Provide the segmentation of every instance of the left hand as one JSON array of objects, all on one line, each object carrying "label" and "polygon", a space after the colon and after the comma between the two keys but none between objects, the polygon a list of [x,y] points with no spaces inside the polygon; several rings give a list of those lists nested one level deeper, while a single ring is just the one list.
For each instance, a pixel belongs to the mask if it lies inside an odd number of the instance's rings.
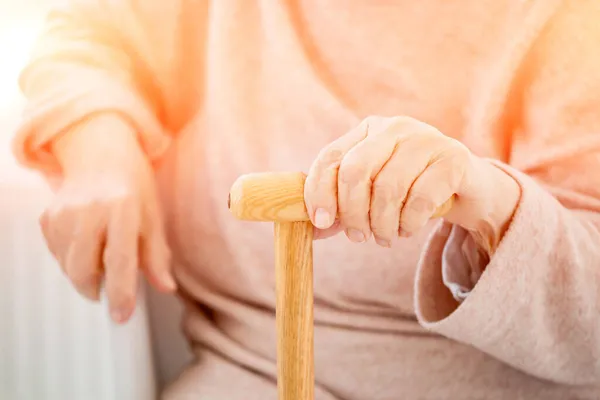
[{"label": "left hand", "polygon": [[365,242],[372,234],[379,245],[389,247],[397,236],[409,237],[425,226],[437,208],[452,196],[456,195],[455,204],[445,217],[450,223],[457,224],[473,233],[480,244],[491,252],[500,240],[510,221],[520,197],[520,188],[513,178],[487,161],[474,155],[460,142],[444,135],[433,127],[409,117],[369,117],[358,126],[323,149],[311,167],[305,185],[305,201],[312,222],[317,229],[316,238],[328,237],[343,230],[352,242]]}]

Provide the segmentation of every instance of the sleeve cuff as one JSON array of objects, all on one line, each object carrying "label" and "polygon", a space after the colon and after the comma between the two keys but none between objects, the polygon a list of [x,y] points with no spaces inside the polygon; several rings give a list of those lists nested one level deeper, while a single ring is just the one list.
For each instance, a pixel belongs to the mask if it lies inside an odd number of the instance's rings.
[{"label": "sleeve cuff", "polygon": [[[415,284],[415,305],[417,318],[425,328],[463,342],[496,340],[504,334],[503,330],[510,326],[511,309],[518,309],[518,303],[526,297],[520,294],[527,291],[527,260],[534,260],[543,247],[539,244],[531,242],[541,237],[542,224],[532,223],[532,221],[548,221],[556,217],[556,208],[560,205],[557,200],[547,193],[530,178],[509,166],[493,161],[495,165],[513,177],[521,187],[521,197],[511,223],[493,256],[477,277],[477,270],[469,278],[475,278],[472,288],[457,284],[457,278],[449,285],[448,269],[465,271],[464,265],[448,266],[443,267],[444,262],[468,262],[462,257],[444,257],[449,253],[462,253],[465,231],[442,220],[427,242],[418,265]],[[452,284],[461,286],[452,288]]]},{"label": "sleeve cuff", "polygon": [[[34,96],[25,110],[24,119],[13,141],[13,151],[18,161],[26,167],[38,170],[51,180],[56,180],[60,174],[60,168],[48,145],[54,138],[87,118],[99,113],[115,113],[130,123],[137,134],[142,147],[151,160],[159,158],[166,150],[170,144],[171,136],[165,132],[161,125],[144,104],[143,100],[130,90],[121,82],[116,82],[109,77],[99,76],[97,72],[90,72],[83,70],[76,72],[79,76],[65,84],[57,85],[39,96]],[[78,86],[72,82],[79,82]]]}]

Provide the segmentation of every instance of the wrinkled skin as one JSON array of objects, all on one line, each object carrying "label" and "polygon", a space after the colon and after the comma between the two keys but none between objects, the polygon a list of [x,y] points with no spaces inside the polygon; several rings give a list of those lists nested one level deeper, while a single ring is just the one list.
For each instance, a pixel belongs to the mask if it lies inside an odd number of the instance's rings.
[{"label": "wrinkled skin", "polygon": [[107,116],[98,118],[74,130],[56,142],[53,149],[62,166],[64,179],[51,205],[41,217],[40,223],[49,248],[79,293],[93,301],[99,300],[100,285],[104,285],[112,317],[117,322],[123,322],[129,319],[135,307],[139,270],[143,271],[150,282],[159,290],[167,292],[175,290],[175,282],[170,271],[170,254],[166,241],[159,208],[152,168],[129,127],[117,118]]},{"label": "wrinkled skin", "polygon": [[474,155],[460,142],[443,134],[427,124],[408,117],[369,117],[358,126],[323,149],[311,167],[305,184],[305,201],[318,238],[326,238],[343,230],[352,242],[365,242],[371,235],[382,247],[390,247],[397,236],[408,237],[420,230],[431,218],[437,208],[454,195],[456,200],[452,209],[445,217],[448,221],[471,231],[478,242],[488,251],[493,251],[509,222],[520,196],[520,189],[514,179],[488,161]]},{"label": "wrinkled skin", "polygon": [[[305,201],[316,231],[315,239],[323,239],[344,231],[352,242],[365,242],[371,235],[382,247],[390,247],[397,237],[409,237],[424,226],[438,207],[455,194],[456,200],[446,219],[467,229],[487,251],[493,251],[509,222],[520,196],[518,185],[511,177],[487,161],[475,156],[459,141],[445,136],[431,126],[407,117],[386,118],[370,117],[321,151],[310,169],[305,185]],[[159,290],[167,292],[177,289],[170,268],[170,257],[158,204],[152,168],[130,128],[116,116],[102,116],[80,126],[56,141],[53,149],[62,166],[64,179],[52,204],[41,218],[41,226],[49,248],[77,290],[91,300],[98,300],[101,284],[105,286],[112,317],[117,322],[126,322],[133,312],[139,271]]]}]

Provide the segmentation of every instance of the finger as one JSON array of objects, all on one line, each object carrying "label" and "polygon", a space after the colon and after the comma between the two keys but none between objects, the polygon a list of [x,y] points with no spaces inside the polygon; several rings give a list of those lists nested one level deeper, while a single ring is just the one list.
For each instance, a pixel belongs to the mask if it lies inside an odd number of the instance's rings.
[{"label": "finger", "polygon": [[443,204],[456,193],[463,175],[464,166],[457,162],[451,158],[442,158],[433,162],[415,181],[410,189],[405,203],[401,211],[400,224],[400,229],[410,235],[415,233],[422,228],[433,216],[437,208]]},{"label": "finger", "polygon": [[373,180],[388,161],[405,136],[402,127],[395,124],[387,124],[382,131],[369,135],[349,151],[342,161],[338,175],[338,195],[339,217],[349,239],[355,242],[362,242],[368,239],[371,233],[369,212],[371,207],[370,203]]},{"label": "finger", "polygon": [[415,180],[425,169],[430,159],[430,150],[424,151],[429,145],[423,140],[410,140],[399,145],[394,153],[374,179],[371,193],[370,228],[377,243],[384,247],[391,247],[392,242],[398,235],[400,224],[400,213],[410,188]]},{"label": "finger", "polygon": [[105,284],[111,315],[115,322],[122,323],[129,319],[134,309],[138,278],[138,246],[140,213],[135,200],[131,199],[121,200],[109,217],[106,242],[103,259],[105,271]]},{"label": "finger", "polygon": [[320,229],[315,227],[314,229],[313,238],[315,240],[320,240],[332,237],[336,235],[342,231],[342,230],[339,219],[336,219],[333,225],[326,229]]},{"label": "finger", "polygon": [[163,223],[157,206],[153,206],[147,213],[145,220],[147,223],[142,232],[142,236],[140,242],[140,249],[141,265],[149,282],[160,291],[165,292],[171,292],[175,291],[177,287],[176,282],[172,274],[172,270],[171,253],[165,236]]},{"label": "finger", "polygon": [[86,216],[82,215],[78,226],[76,232],[75,238],[69,247],[66,258],[66,272],[77,291],[85,297],[93,301],[99,301],[100,286],[103,276],[101,261],[103,246],[104,246],[106,229],[106,218],[101,214],[97,212],[86,212]]},{"label": "finger", "polygon": [[334,223],[337,212],[337,191],[338,171],[341,161],[349,150],[366,137],[367,133],[365,121],[343,136],[339,138],[321,150],[317,157],[311,166],[304,187],[304,194],[307,210],[313,224],[320,229],[327,229]]}]

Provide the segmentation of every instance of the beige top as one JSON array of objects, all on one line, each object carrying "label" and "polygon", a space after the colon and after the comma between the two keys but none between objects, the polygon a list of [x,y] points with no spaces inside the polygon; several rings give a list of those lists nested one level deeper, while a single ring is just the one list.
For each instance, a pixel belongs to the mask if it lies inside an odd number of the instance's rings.
[{"label": "beige top", "polygon": [[315,243],[315,344],[317,400],[468,399],[600,399],[600,181],[598,152],[600,144],[600,1],[588,0],[342,1],[222,0],[118,1],[79,1],[53,16],[21,83],[30,103],[14,145],[21,162],[44,171],[50,179],[61,180],[47,142],[74,123],[94,113],[111,111],[131,121],[150,157],[160,161],[159,176],[178,279],[187,299],[184,326],[198,359],[165,394],[166,399],[275,400],[276,394],[273,245],[271,225],[234,221],[225,205],[230,184],[242,173],[270,170],[306,171],[319,150],[368,115],[408,115],[419,119],[464,142],[476,154],[494,159],[521,183],[522,196],[517,213],[496,254],[488,261],[479,255],[467,233],[437,220],[428,230],[387,250],[372,243],[352,244],[342,235]]}]

